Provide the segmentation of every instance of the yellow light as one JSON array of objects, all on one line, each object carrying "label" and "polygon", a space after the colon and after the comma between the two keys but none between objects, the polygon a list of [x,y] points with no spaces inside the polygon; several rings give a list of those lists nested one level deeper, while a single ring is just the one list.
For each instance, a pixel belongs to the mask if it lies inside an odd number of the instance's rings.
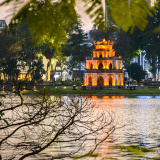
[{"label": "yellow light", "polygon": [[63,88],[66,89],[66,86]]},{"label": "yellow light", "polygon": [[15,86],[13,86],[13,89],[15,89]]},{"label": "yellow light", "polygon": [[160,90],[160,87],[159,88]]}]

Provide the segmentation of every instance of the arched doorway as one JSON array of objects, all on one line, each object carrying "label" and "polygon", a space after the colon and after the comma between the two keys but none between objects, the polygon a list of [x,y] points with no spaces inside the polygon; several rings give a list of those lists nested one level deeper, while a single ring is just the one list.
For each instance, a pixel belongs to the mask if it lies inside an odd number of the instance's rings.
[{"label": "arched doorway", "polygon": [[112,63],[109,64],[109,69],[112,69]]},{"label": "arched doorway", "polygon": [[98,66],[98,71],[99,69],[102,73],[103,71],[103,64],[101,62]]},{"label": "arched doorway", "polygon": [[104,85],[104,81],[103,77],[99,76],[97,80],[97,85],[99,86],[103,86]]},{"label": "arched doorway", "polygon": [[91,62],[90,67],[90,69],[93,69],[93,64]]},{"label": "arched doorway", "polygon": [[90,85],[91,87],[92,83],[92,78],[91,75],[88,79],[88,85]]},{"label": "arched doorway", "polygon": [[102,55],[100,53],[99,58],[102,58]]},{"label": "arched doorway", "polygon": [[111,76],[109,78],[109,86],[112,86],[112,82],[113,80]]}]

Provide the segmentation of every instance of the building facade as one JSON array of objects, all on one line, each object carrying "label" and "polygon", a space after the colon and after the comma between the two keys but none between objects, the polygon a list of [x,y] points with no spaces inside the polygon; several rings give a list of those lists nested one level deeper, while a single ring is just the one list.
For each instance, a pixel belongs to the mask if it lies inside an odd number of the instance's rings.
[{"label": "building facade", "polygon": [[107,42],[104,38],[103,41],[94,41],[95,48],[93,51],[93,57],[91,58],[87,58],[86,61],[86,69],[84,75],[84,86],[88,86],[86,87],[89,88],[92,86],[103,86],[103,88],[106,88],[110,86],[119,87],[117,86],[122,86],[124,85],[123,82],[124,71],[122,69],[122,60],[121,56],[117,57],[115,57],[115,52],[113,48],[114,42],[109,40]]}]

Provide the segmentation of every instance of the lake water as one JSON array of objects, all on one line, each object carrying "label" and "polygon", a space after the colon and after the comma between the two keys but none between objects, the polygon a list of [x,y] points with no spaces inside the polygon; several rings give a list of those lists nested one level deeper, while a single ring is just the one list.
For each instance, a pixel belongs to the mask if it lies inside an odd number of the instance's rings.
[{"label": "lake water", "polygon": [[[113,113],[115,118],[117,122],[117,127],[122,126],[124,127],[116,130],[106,141],[101,144],[97,151],[102,156],[96,159],[102,159],[102,157],[107,157],[108,160],[110,157],[120,159],[118,160],[135,159],[139,160],[142,159],[153,159],[153,157],[158,157],[160,153],[160,96],[138,96],[134,97],[114,96],[104,96],[100,97],[94,96],[90,96],[92,97],[87,97],[92,99],[95,104],[100,106],[100,108],[105,109]],[[127,152],[123,152],[119,149],[115,149],[114,146],[127,146],[130,145],[134,145],[143,146],[150,149],[154,149],[154,152],[145,153],[143,158],[133,155]],[[27,158],[27,160],[44,159],[48,160],[49,155],[53,155],[58,152],[56,146],[51,146],[44,151],[35,158]],[[68,152],[76,148],[76,143],[72,141],[72,144],[68,144],[68,148],[66,148],[66,152],[68,149]],[[93,160],[96,158],[81,158],[87,160]]]},{"label": "lake water", "polygon": [[[111,112],[113,112],[117,121],[117,126],[125,126],[120,129],[117,129],[113,134],[113,135],[108,138],[107,141],[103,142],[98,149],[97,151],[102,156],[96,159],[102,159],[102,157],[109,159],[109,157],[116,158],[120,160],[131,159],[138,159],[136,160],[144,159],[148,160],[149,159],[153,159],[153,157],[158,157],[160,152],[160,96],[138,96],[134,97],[114,96],[104,96],[100,97],[94,96],[89,97],[98,105],[102,108],[104,108]],[[154,152],[145,152],[143,158],[133,155],[127,152],[123,152],[119,149],[112,148],[115,146],[124,146],[134,145],[143,146],[150,149],[154,149]],[[54,156],[54,151],[57,151],[53,146],[48,148],[45,152],[41,153],[39,159],[41,156],[42,160],[46,156],[52,152]],[[95,158],[88,158],[82,158],[88,160],[94,160]],[[73,148],[71,146],[70,150]],[[76,146],[72,144],[74,147]]]}]

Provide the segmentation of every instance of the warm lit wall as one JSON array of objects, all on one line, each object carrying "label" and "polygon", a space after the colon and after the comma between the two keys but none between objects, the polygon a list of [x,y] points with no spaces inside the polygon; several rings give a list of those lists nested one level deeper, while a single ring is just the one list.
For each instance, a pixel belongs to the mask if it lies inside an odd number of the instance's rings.
[{"label": "warm lit wall", "polygon": [[121,81],[120,79],[121,83],[120,81],[122,87],[124,85],[123,82],[123,73],[121,73]]},{"label": "warm lit wall", "polygon": [[[106,73],[99,75],[102,76],[104,81],[104,86],[109,86],[109,77],[112,77],[112,86],[119,86],[119,85],[123,86],[123,73],[118,74],[120,73],[114,74],[116,73],[104,74]],[[89,77],[93,78],[92,79],[92,86],[96,86],[97,84],[98,77],[99,77],[97,73],[85,73],[84,84],[86,86],[90,85],[89,84]]]},{"label": "warm lit wall", "polygon": [[121,70],[122,68],[122,60],[120,60],[119,67]]},{"label": "warm lit wall", "polygon": [[[123,87],[123,73],[100,73],[102,74],[94,73],[85,73],[84,84],[85,86],[89,85],[89,77],[91,77],[92,81],[92,86],[96,86],[97,85],[97,81],[99,76],[102,76],[104,81],[104,86],[109,86],[109,78],[111,75],[112,79],[112,86],[117,86],[122,85]],[[101,54],[102,56],[102,58],[107,57],[113,57],[115,56],[115,52],[114,49],[112,49],[114,42],[110,41],[106,41],[105,38],[103,41],[99,42],[100,41],[94,43],[96,49],[93,50],[93,58],[99,58]],[[98,69],[99,64],[102,63],[103,65],[103,69],[109,69],[109,65],[112,64],[112,68],[110,69],[122,69],[122,60],[114,60],[116,59],[110,60],[104,60],[100,59],[98,60],[86,60],[86,69],[90,69],[91,64],[93,65],[93,69]],[[121,58],[120,55],[119,58]]]}]

